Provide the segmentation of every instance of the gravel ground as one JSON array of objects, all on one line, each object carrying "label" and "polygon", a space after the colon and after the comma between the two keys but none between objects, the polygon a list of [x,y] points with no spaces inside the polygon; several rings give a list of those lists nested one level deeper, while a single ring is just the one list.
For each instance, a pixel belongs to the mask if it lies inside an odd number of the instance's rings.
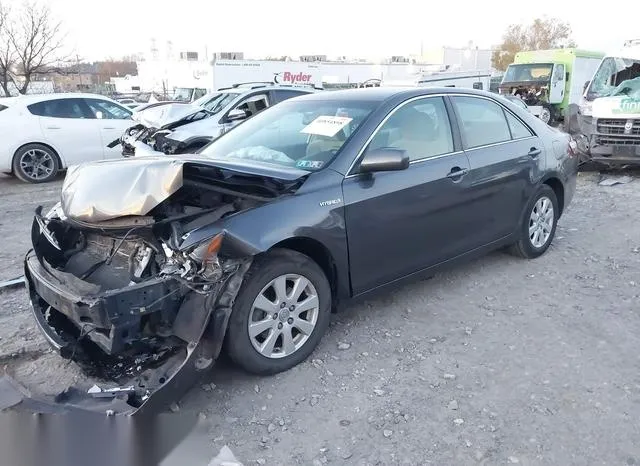
[{"label": "gravel ground", "polygon": [[[382,298],[350,308],[335,317],[327,335],[308,361],[279,376],[263,378],[248,376],[222,360],[202,386],[193,388],[179,406],[203,413],[211,424],[212,453],[226,444],[245,465],[341,464],[372,465],[454,464],[640,465],[640,370],[638,298],[640,294],[640,180],[610,187],[598,186],[598,174],[580,174],[576,198],[560,222],[554,243],[546,255],[534,261],[519,260],[499,252],[425,281],[404,286]],[[0,292],[0,363],[18,378],[50,388],[82,378],[74,368],[47,351],[43,340],[32,327],[24,289]],[[0,177],[0,222],[4,245],[0,253],[0,278],[19,276],[23,254],[28,247],[31,212],[40,203],[53,204],[61,183],[33,186]]]}]

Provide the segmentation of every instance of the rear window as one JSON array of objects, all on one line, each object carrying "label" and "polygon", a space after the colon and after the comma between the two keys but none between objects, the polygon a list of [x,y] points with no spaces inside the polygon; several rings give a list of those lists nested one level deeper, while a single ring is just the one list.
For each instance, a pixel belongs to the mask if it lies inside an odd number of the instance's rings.
[{"label": "rear window", "polygon": [[4,110],[8,108],[7,106],[0,104],[0,111]]},{"label": "rear window", "polygon": [[81,98],[65,98],[45,101],[32,104],[27,106],[28,109],[33,115],[45,117],[62,118],[95,118]]}]

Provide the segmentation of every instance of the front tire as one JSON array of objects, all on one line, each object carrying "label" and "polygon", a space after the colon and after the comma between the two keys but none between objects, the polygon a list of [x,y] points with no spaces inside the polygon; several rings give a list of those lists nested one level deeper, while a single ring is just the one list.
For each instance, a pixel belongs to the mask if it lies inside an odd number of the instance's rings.
[{"label": "front tire", "polygon": [[547,185],[542,185],[536,192],[527,205],[521,223],[519,234],[520,238],[515,244],[511,246],[510,251],[513,255],[528,259],[534,259],[544,254],[549,247],[554,237],[559,216],[559,209],[556,195],[552,188]]},{"label": "front tire", "polygon": [[320,267],[308,257],[295,251],[284,249],[276,249],[256,258],[245,278],[233,307],[225,342],[226,351],[234,362],[248,372],[261,375],[272,374],[288,370],[306,359],[316,347],[329,325],[331,310],[331,290],[328,280]]},{"label": "front tire", "polygon": [[14,155],[12,166],[14,175],[23,182],[36,183],[42,183],[50,181],[55,178],[59,171],[60,167],[57,155],[48,147],[41,144],[27,144],[19,149]]}]

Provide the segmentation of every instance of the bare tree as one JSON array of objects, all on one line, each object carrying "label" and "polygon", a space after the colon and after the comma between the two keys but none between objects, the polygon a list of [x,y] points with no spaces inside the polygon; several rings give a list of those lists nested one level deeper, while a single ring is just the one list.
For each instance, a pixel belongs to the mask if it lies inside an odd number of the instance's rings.
[{"label": "bare tree", "polygon": [[576,46],[571,37],[571,29],[569,24],[558,19],[554,18],[537,18],[531,24],[527,25],[518,24],[510,25],[503,36],[503,41],[499,48],[494,51],[492,58],[492,65],[499,70],[505,70],[508,65],[512,63],[517,52],[525,50],[537,50]]},{"label": "bare tree", "polygon": [[14,81],[11,72],[11,71],[14,66],[15,56],[14,50],[9,39],[11,27],[10,20],[10,13],[8,8],[0,2],[0,85],[5,96],[10,96],[9,83]]},{"label": "bare tree", "polygon": [[54,20],[49,7],[37,3],[25,2],[19,11],[11,27],[7,28],[10,45],[13,49],[16,61],[15,68],[15,75],[20,77],[19,92],[25,94],[31,81],[36,75],[56,72],[60,71],[60,64],[67,60],[67,56],[63,56],[61,52],[65,35],[62,31],[61,23]]}]

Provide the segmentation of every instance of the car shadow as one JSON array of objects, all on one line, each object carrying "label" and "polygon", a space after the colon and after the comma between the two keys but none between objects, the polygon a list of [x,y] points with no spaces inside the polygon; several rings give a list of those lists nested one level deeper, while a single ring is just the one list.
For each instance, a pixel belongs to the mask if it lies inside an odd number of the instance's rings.
[{"label": "car shadow", "polygon": [[[315,350],[306,361],[285,372],[271,376],[260,376],[247,373],[233,363],[223,351],[212,371],[202,379],[200,385],[190,390],[183,399],[181,403],[186,409],[218,411],[217,406],[221,401],[231,399],[244,393],[250,393],[260,386],[274,383],[285,378],[303,376],[307,370],[306,366],[321,355],[340,356],[337,345],[344,337],[344,328],[356,334],[360,327],[389,328],[391,320],[397,320],[407,307],[414,307],[417,312],[430,312],[421,300],[466,289],[469,282],[474,280],[474,276],[482,271],[486,273],[503,267],[508,263],[522,261],[501,251],[496,251],[485,256],[442,272],[434,276],[407,282],[380,296],[349,305],[337,313],[332,315],[331,325]],[[435,312],[432,318],[439,319]],[[217,394],[206,393],[215,390]],[[437,309],[437,304],[431,309]]]}]

